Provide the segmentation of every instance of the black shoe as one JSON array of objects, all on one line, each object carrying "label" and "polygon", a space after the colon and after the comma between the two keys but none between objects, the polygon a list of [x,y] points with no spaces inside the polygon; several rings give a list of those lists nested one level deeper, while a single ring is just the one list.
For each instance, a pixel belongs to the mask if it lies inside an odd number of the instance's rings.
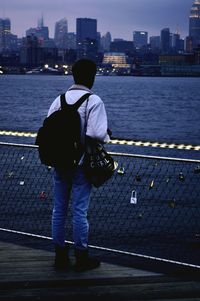
[{"label": "black shoe", "polygon": [[83,250],[79,249],[75,249],[75,254],[76,262],[74,266],[74,270],[78,272],[86,271],[89,270],[97,268],[100,266],[100,261],[98,259],[91,257],[89,257],[88,253],[88,249]]},{"label": "black shoe", "polygon": [[55,260],[54,265],[55,269],[60,270],[66,269],[70,267],[70,263],[69,254],[69,246],[67,245],[63,246],[65,247],[58,246],[60,245],[55,245]]}]

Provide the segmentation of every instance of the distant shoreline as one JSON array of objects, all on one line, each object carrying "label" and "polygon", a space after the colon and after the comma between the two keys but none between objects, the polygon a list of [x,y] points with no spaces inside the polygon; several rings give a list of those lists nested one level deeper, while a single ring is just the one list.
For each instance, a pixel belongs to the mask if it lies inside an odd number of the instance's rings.
[{"label": "distant shoreline", "polygon": [[[104,77],[114,77],[112,76],[121,77],[156,77],[165,78],[169,77],[180,78],[184,77],[187,78],[191,77],[192,78],[196,78],[200,77],[200,73],[199,75],[173,75],[175,74],[168,75],[170,74],[164,75],[148,75],[144,74],[146,75],[97,75],[99,78],[99,76]],[[72,76],[71,74],[65,75],[67,74],[45,74],[41,73],[37,74],[31,73],[33,74],[21,73],[10,72],[8,73],[0,74],[0,79],[2,75],[3,76],[15,75],[28,76],[62,76],[67,77]]]}]

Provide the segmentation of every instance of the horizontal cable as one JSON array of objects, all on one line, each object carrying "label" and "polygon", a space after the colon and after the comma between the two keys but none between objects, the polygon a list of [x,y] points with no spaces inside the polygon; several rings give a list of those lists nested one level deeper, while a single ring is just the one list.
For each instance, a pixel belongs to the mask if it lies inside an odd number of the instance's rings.
[{"label": "horizontal cable", "polygon": [[[120,254],[125,255],[133,256],[147,259],[152,260],[168,263],[179,265],[192,268],[200,269],[200,266],[198,265],[192,264],[174,260],[147,255],[132,252],[124,251],[116,249],[109,248],[92,245],[87,245],[91,248],[93,248],[99,250],[111,252]],[[9,232],[14,234],[18,234],[32,237],[50,240],[52,240],[52,238],[47,236],[39,235],[25,232],[8,229],[2,228],[0,228],[0,231]],[[65,242],[71,244],[75,244],[71,241],[65,240]]]},{"label": "horizontal cable", "polygon": [[[125,145],[134,146],[162,148],[175,149],[187,150],[191,150],[200,151],[200,145],[193,145],[181,144],[169,143],[165,143],[146,141],[140,141],[125,139],[112,138],[109,142],[109,144],[114,144]],[[0,136],[6,136],[25,137],[36,138],[37,134],[37,133],[28,132],[8,131],[4,130],[0,130]]]}]

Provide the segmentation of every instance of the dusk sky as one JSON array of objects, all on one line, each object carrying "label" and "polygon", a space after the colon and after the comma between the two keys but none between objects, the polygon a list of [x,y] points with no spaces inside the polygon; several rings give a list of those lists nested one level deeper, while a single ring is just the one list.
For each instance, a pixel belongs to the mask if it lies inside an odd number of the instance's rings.
[{"label": "dusk sky", "polygon": [[143,30],[149,32],[149,36],[154,35],[160,35],[161,28],[169,27],[172,32],[177,32],[177,27],[183,39],[188,35],[189,20],[188,18],[193,0],[0,0],[0,18],[7,17],[11,18],[12,33],[16,34],[20,37],[25,36],[26,29],[37,26],[37,22],[43,12],[45,26],[49,26],[50,37],[54,37],[54,30],[55,22],[65,17],[68,21],[68,32],[76,32],[76,17],[83,17],[94,18],[98,20],[98,31],[104,34],[109,30],[113,38],[123,38],[128,40],[132,40],[132,34],[134,30]]}]

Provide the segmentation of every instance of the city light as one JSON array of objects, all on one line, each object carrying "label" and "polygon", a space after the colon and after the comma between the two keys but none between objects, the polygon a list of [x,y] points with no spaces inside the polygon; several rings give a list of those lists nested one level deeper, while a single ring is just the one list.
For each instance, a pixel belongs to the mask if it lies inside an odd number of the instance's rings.
[{"label": "city light", "polygon": [[[173,33],[170,28],[160,28],[158,35],[149,37],[149,33],[143,27],[136,30],[133,28],[131,40],[126,40],[122,37],[113,39],[109,31],[103,36],[97,27],[97,19],[91,18],[76,18],[77,25],[76,32],[68,32],[68,20],[65,18],[55,22],[55,33],[54,38],[50,38],[49,33],[49,28],[44,25],[43,17],[38,23],[36,27],[32,27],[26,30],[26,35],[23,39],[19,38],[11,32],[11,20],[8,18],[0,18],[0,63],[3,67],[3,73],[21,73],[36,74],[45,71],[46,74],[51,72],[50,68],[56,69],[57,74],[71,74],[71,67],[76,60],[80,58],[88,58],[93,60],[97,63],[98,71],[98,75],[136,75],[160,76],[164,75],[193,76],[200,76],[200,67],[199,63],[200,51],[200,0],[191,0],[191,8],[188,16],[189,26],[189,35],[184,39],[180,37],[180,29]],[[168,70],[162,66],[169,65]]]}]

